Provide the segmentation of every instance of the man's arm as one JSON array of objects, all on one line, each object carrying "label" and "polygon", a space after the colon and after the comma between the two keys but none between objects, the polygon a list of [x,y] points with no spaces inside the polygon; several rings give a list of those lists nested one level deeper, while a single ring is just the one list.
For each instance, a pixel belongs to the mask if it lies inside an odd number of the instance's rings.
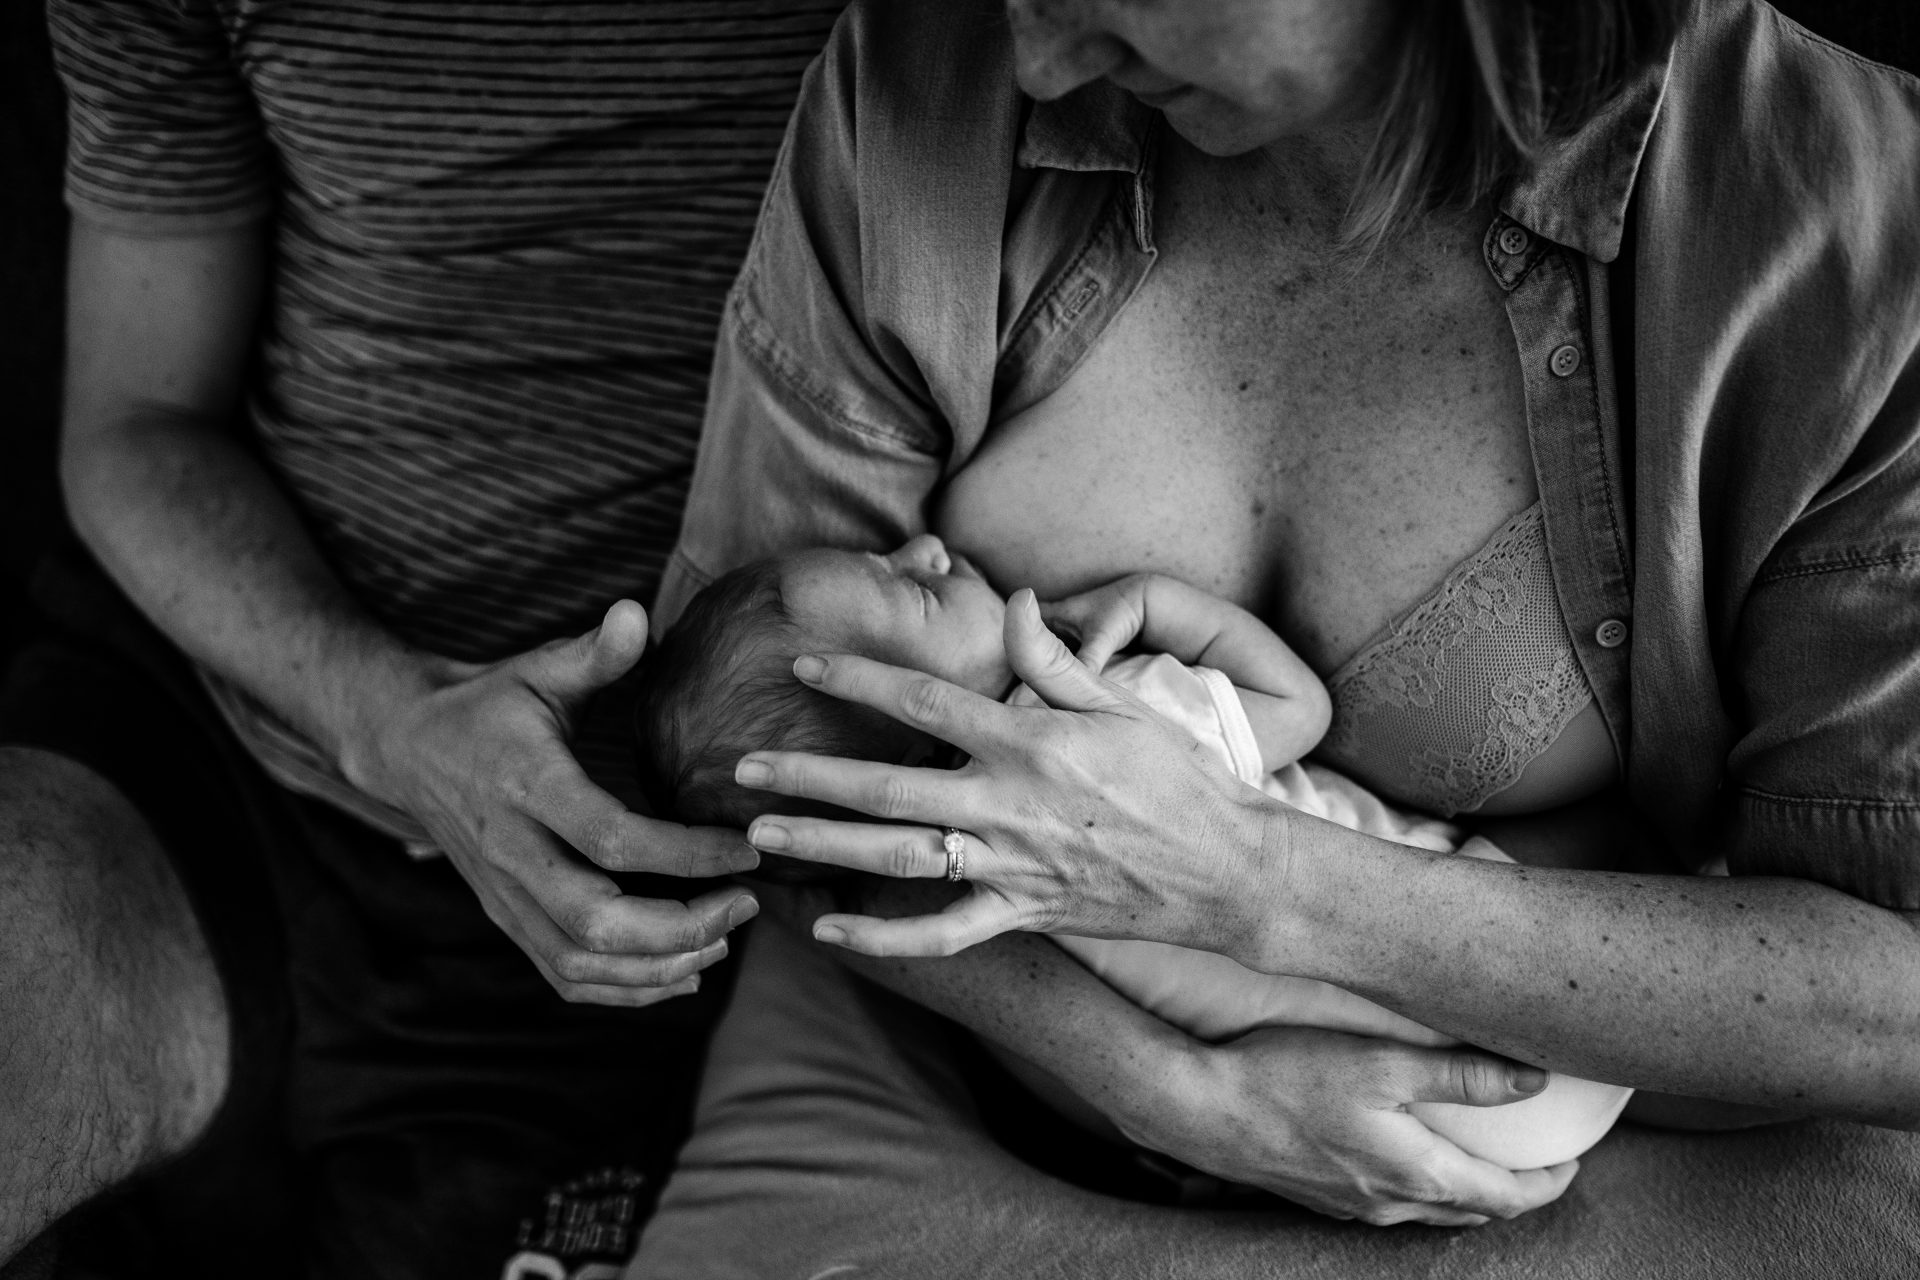
[{"label": "man's arm", "polygon": [[296,510],[234,424],[264,294],[267,232],[259,226],[193,236],[140,238],[77,221],[72,230],[62,477],[75,528],[137,604],[193,658],[248,689],[327,752],[356,786],[420,819],[461,870],[488,911],[567,999],[638,1005],[692,989],[699,970],[725,953],[724,933],[755,910],[745,889],[727,888],[684,905],[622,897],[611,880],[573,855],[579,849],[605,868],[706,875],[747,868],[756,860],[734,834],[674,827],[636,817],[588,781],[564,745],[574,707],[633,666],[644,642],[645,618],[636,605],[616,606],[598,631],[486,667],[451,662],[403,645],[367,615],[324,562]]}]

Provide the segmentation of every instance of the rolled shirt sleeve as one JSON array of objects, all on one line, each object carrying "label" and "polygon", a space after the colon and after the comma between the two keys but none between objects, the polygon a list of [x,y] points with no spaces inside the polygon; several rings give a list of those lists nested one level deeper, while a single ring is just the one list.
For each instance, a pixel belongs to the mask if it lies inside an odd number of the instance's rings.
[{"label": "rolled shirt sleeve", "polygon": [[248,225],[268,215],[274,204],[275,162],[255,100],[236,63],[230,38],[211,0],[49,0],[48,13],[56,61],[69,98],[69,138],[66,199],[74,213],[88,222],[139,235],[190,235]]},{"label": "rolled shirt sleeve", "polygon": [[[1020,99],[1012,84],[989,74],[1005,36],[962,6],[857,4],[843,16],[822,56],[808,71],[742,272],[731,293],[717,343],[705,425],[681,536],[652,611],[656,632],[671,624],[691,596],[712,577],[764,556],[815,544],[887,550],[927,527],[930,500],[949,471],[988,428],[1000,351],[998,279]],[[873,72],[905,62],[947,85]],[[922,95],[965,108],[935,114],[922,110]],[[938,252],[888,252],[888,246],[938,246]],[[902,191],[901,174],[916,174],[918,187]]]},{"label": "rolled shirt sleeve", "polygon": [[1826,883],[1884,906],[1920,910],[1920,442],[1920,429],[1897,430],[1900,417],[1920,425],[1920,403],[1884,411],[1880,436],[1911,437],[1893,453],[1870,439],[1867,458],[1835,485],[1844,495],[1823,500],[1784,539],[1748,597],[1734,653],[1745,728],[1729,757],[1729,868],[1736,873],[1798,876]]}]

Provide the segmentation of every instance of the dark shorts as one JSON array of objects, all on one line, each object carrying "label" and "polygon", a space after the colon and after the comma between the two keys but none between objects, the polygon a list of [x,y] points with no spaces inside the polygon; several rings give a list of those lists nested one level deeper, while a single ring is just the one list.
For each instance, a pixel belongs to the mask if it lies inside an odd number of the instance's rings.
[{"label": "dark shorts", "polygon": [[[484,913],[449,862],[410,860],[398,843],[269,781],[228,732],[186,663],[88,562],[62,554],[39,571],[24,640],[0,680],[0,743],[41,747],[82,763],[118,787],[150,822],[186,887],[218,965],[232,1012],[234,1085],[210,1135],[188,1156],[78,1218],[62,1248],[106,1254],[192,1248],[212,1273],[234,1264],[328,1277],[492,1277],[522,1247],[578,1263],[627,1253],[686,1131],[701,1058],[733,976],[729,963],[711,969],[700,993],[636,1011],[564,1003]],[[711,885],[668,880],[628,884],[629,891],[684,898]]]}]

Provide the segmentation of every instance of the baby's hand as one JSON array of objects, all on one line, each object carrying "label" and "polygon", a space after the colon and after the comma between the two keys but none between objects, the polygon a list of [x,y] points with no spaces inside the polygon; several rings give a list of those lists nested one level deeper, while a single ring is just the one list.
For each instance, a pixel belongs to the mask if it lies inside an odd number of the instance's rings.
[{"label": "baby's hand", "polygon": [[1146,622],[1146,596],[1154,575],[1141,573],[1120,578],[1086,592],[1040,605],[1042,620],[1057,634],[1064,633],[1072,641],[1077,641],[1076,654],[1080,661],[1096,674],[1102,672],[1113,656],[1135,641]]}]

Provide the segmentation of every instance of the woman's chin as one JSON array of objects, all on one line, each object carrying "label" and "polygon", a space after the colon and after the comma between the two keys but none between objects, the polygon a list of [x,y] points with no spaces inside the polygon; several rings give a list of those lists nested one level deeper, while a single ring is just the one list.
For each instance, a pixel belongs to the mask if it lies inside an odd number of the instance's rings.
[{"label": "woman's chin", "polygon": [[1271,143],[1291,132],[1283,124],[1257,117],[1202,92],[1190,91],[1160,109],[1169,127],[1185,141],[1204,154],[1222,158],[1245,155]]}]

